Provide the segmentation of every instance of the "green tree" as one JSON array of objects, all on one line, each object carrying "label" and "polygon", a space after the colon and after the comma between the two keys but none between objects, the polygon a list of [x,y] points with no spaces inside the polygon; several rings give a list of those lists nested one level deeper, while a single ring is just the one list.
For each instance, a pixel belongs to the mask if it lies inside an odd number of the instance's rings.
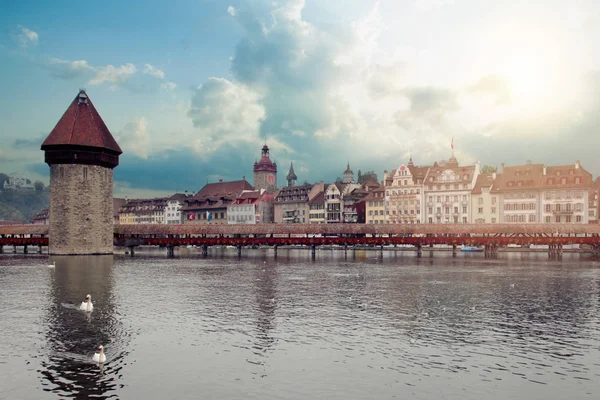
[{"label": "green tree", "polygon": [[340,183],[344,181],[343,180],[342,178],[338,176],[335,181],[336,183]]},{"label": "green tree", "polygon": [[359,175],[359,179],[358,183],[361,184],[362,184],[368,181],[373,181],[378,182],[377,174],[374,171],[370,170],[372,171],[368,171],[363,174]]},{"label": "green tree", "polygon": [[487,166],[489,165],[484,165],[481,169],[480,173],[485,175],[489,175],[495,172],[497,172],[497,167]]},{"label": "green tree", "polygon": [[36,191],[42,191],[46,188],[45,187],[42,181],[37,180],[39,181],[35,181],[34,186]]}]

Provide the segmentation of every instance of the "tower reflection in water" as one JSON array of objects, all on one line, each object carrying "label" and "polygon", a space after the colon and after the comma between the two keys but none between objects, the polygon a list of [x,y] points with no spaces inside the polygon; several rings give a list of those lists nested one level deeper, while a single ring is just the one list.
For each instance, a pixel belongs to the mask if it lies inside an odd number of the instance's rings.
[{"label": "tower reflection in water", "polygon": [[[113,265],[113,255],[105,256],[52,256],[50,262],[56,261],[56,268],[51,276],[52,282],[45,319],[47,344],[42,349],[42,358],[47,358],[39,370],[44,391],[56,392],[60,396],[83,398],[103,398],[114,397],[114,391],[118,386],[118,379],[129,340],[129,335],[118,318],[118,313],[112,289],[113,285],[112,271]],[[99,365],[92,361],[93,354],[101,343],[104,347],[107,358],[106,363]],[[93,313],[86,313],[78,309],[87,294],[90,294],[94,308]]]},{"label": "tower reflection in water", "polygon": [[263,265],[259,264],[255,266],[256,319],[256,325],[254,335],[254,342],[252,347],[252,351],[254,355],[253,360],[247,360],[252,363],[263,366],[263,376],[266,374],[265,365],[268,352],[274,344],[275,340],[271,332],[275,327],[275,323],[277,303],[277,266],[265,262]]}]

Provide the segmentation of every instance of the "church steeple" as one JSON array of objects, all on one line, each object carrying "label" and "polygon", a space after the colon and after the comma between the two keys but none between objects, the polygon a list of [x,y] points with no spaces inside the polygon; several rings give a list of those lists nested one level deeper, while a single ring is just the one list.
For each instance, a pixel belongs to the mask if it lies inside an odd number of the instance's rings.
[{"label": "church steeple", "polygon": [[291,162],[289,172],[286,178],[288,182],[288,186],[295,186],[296,184],[297,177],[294,171],[293,164],[293,162]]},{"label": "church steeple", "polygon": [[350,169],[349,162],[348,162],[346,170],[343,173],[343,183],[354,183],[354,174],[352,170]]}]

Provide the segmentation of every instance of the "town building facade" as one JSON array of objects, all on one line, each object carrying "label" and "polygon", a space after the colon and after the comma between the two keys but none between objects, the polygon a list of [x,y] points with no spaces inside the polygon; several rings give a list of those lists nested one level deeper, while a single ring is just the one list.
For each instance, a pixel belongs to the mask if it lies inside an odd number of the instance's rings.
[{"label": "town building facade", "polygon": [[244,191],[254,191],[253,187],[244,179],[243,180],[224,182],[220,179],[219,182],[206,184],[200,191],[193,196],[189,197],[184,200],[185,204],[181,209],[184,224],[228,224],[227,209],[229,205],[233,204],[238,196]]},{"label": "town building facade", "polygon": [[403,164],[397,169],[388,174],[388,172],[384,170],[385,202],[385,206],[386,222],[394,224],[416,224],[424,222],[424,214],[423,210],[424,198],[423,184],[430,167],[415,167],[411,158],[407,166]]}]

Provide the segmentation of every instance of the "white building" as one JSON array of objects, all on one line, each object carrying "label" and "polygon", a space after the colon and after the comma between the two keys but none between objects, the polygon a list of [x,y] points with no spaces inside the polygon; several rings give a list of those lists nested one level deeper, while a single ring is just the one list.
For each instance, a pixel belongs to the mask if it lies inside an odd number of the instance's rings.
[{"label": "white building", "polygon": [[475,186],[471,193],[471,210],[470,223],[497,223],[501,222],[500,219],[499,194],[494,192],[494,185],[496,178],[496,172],[491,175],[486,175],[480,174],[477,179]]},{"label": "white building", "polygon": [[573,165],[553,166],[544,167],[542,179],[540,183],[541,215],[541,222],[548,223],[576,223],[587,224],[589,221],[589,200],[590,192],[593,192],[593,178],[591,174],[583,169],[577,160]]},{"label": "white building", "polygon": [[459,166],[457,160],[453,156],[446,162],[435,163],[429,170],[425,179],[424,187],[426,206],[424,207],[425,211],[425,223],[468,223],[471,215],[470,206],[471,208],[470,196],[480,171],[479,162],[471,166]]},{"label": "white building", "polygon": [[423,185],[430,167],[415,167],[411,159],[406,167],[403,163],[398,169],[394,170],[388,175],[387,171],[384,171],[384,176],[383,183],[385,187],[385,215],[386,223],[399,224],[416,224],[424,222],[424,189]]},{"label": "white building", "polygon": [[337,183],[327,185],[324,195],[326,216],[327,223],[342,223],[341,215],[342,217],[342,193],[345,186],[339,182]]},{"label": "white building", "polygon": [[181,208],[185,205],[184,201],[188,196],[185,194],[177,193],[167,199],[167,201],[164,213],[166,214],[164,218],[166,224],[183,224]]},{"label": "white building", "polygon": [[272,223],[274,219],[273,212],[273,206],[274,196],[263,189],[251,191],[247,190],[243,191],[235,200],[232,204],[228,205],[227,210],[227,224],[249,224]]},{"label": "white building", "polygon": [[29,179],[25,178],[15,175],[10,175],[8,182],[5,182],[3,189],[6,190],[34,190],[35,188],[33,183]]}]

